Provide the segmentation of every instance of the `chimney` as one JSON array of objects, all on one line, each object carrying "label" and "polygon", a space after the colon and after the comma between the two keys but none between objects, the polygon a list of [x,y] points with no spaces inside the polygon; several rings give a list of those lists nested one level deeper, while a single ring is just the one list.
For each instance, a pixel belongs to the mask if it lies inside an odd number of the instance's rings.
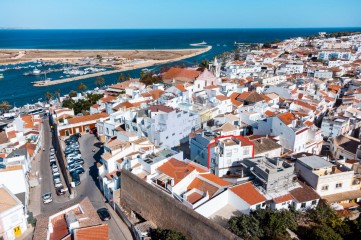
[{"label": "chimney", "polygon": [[335,173],[337,168],[336,166],[332,166],[332,173]]}]

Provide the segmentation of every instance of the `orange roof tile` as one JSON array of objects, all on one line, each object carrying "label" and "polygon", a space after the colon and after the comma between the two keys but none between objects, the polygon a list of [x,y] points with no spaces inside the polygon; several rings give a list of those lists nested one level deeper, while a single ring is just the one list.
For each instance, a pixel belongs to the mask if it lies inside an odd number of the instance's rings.
[{"label": "orange roof tile", "polygon": [[216,98],[217,99],[221,101],[225,101],[229,99],[229,98],[223,95],[217,95]]},{"label": "orange roof tile", "polygon": [[164,92],[163,90],[157,89],[156,90],[152,90],[148,92],[152,97],[154,100],[160,99],[159,98]]},{"label": "orange roof tile", "polygon": [[275,113],[269,110],[266,110],[264,114],[268,116],[268,117],[272,117],[275,116]]},{"label": "orange roof tile", "polygon": [[286,113],[279,114],[277,117],[285,124],[288,125],[292,123],[292,121],[297,119],[294,114],[290,112],[286,112]]},{"label": "orange roof tile", "polygon": [[14,130],[12,131],[7,132],[7,136],[9,139],[17,137],[16,136],[16,131]]},{"label": "orange roof tile", "polygon": [[246,202],[251,205],[253,205],[261,203],[267,200],[266,199],[260,192],[258,192],[254,185],[250,182],[246,182],[248,183],[241,184],[234,187],[230,188],[230,190]]},{"label": "orange roof tile", "polygon": [[113,96],[108,95],[106,96],[105,96],[99,100],[102,101],[103,103],[107,103],[108,102],[117,100],[117,98]]},{"label": "orange roof tile", "polygon": [[175,87],[182,92],[187,92],[187,91],[184,86],[184,84],[177,84]]},{"label": "orange roof tile", "polygon": [[31,115],[25,115],[27,116],[22,116],[21,118],[25,123],[24,127],[27,128],[33,128],[34,126],[33,120],[33,116]]},{"label": "orange roof tile", "polygon": [[193,171],[195,170],[195,167],[191,165],[173,158],[172,158],[165,162],[164,164],[157,168],[157,170],[173,178],[174,180],[174,184],[176,184],[188,175]]},{"label": "orange roof tile", "polygon": [[279,197],[277,197],[273,199],[274,203],[278,204],[281,203],[293,200],[293,197],[289,194],[284,195]]},{"label": "orange roof tile", "polygon": [[306,108],[313,110],[313,111],[316,110],[316,107],[302,101],[298,100],[294,100],[293,103]]},{"label": "orange roof tile", "polygon": [[173,67],[163,74],[163,79],[170,80],[176,80],[190,82],[195,80],[201,73],[201,71],[191,69],[183,68],[179,68]]},{"label": "orange roof tile", "polygon": [[195,192],[191,193],[191,194],[187,196],[187,201],[191,203],[192,204],[196,203],[197,202],[204,197],[203,196],[203,195],[200,194],[196,192]]},{"label": "orange roof tile", "polygon": [[84,116],[76,117],[69,119],[68,120],[69,124],[74,124],[97,120],[101,118],[107,118],[108,116],[108,114],[106,113],[99,113],[95,114],[89,115]]},{"label": "orange roof tile", "polygon": [[201,177],[205,178],[210,181],[222,187],[227,186],[228,186],[231,184],[227,181],[226,181],[215,175],[210,173],[206,173],[208,174],[200,174]]}]

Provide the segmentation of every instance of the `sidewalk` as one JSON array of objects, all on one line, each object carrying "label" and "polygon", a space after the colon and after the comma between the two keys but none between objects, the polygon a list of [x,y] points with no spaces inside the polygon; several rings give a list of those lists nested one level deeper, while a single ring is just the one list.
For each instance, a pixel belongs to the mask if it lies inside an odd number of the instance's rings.
[{"label": "sidewalk", "polygon": [[41,203],[42,205],[41,196],[41,181],[40,168],[41,150],[35,157],[31,164],[32,168],[31,172],[35,175],[37,172],[39,183],[36,187],[30,188],[30,198],[28,208],[30,212],[32,212],[34,217],[35,217],[41,214]]}]

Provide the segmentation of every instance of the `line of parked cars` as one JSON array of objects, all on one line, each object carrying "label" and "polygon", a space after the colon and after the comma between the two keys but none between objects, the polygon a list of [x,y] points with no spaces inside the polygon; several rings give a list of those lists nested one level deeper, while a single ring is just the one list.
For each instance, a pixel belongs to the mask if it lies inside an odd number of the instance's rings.
[{"label": "line of parked cars", "polygon": [[81,153],[79,149],[80,148],[79,144],[78,139],[81,136],[78,134],[74,134],[76,135],[72,135],[67,139],[65,140],[66,146],[64,153],[66,155],[67,163],[67,168],[72,178],[72,182],[74,182],[75,186],[77,186],[81,184],[80,177],[79,175],[85,172],[84,168],[83,167],[84,161],[82,158]]},{"label": "line of parked cars", "polygon": [[[52,173],[53,178],[54,186],[56,190],[57,195],[61,195],[65,194],[65,190],[61,181],[60,172],[58,171],[60,171],[56,161],[55,151],[53,147],[50,148],[50,153],[49,160],[50,166]],[[45,193],[42,197],[44,203],[49,203],[53,201],[52,195],[49,191],[49,193]]]}]

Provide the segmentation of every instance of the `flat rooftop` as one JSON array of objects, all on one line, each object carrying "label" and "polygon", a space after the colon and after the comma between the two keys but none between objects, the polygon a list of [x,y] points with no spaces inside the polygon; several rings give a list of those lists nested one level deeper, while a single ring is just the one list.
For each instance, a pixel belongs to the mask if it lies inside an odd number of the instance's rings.
[{"label": "flat rooftop", "polygon": [[0,213],[4,212],[18,205],[19,203],[15,197],[5,188],[1,185],[0,188]]},{"label": "flat rooftop", "polygon": [[313,170],[323,169],[328,168],[335,166],[335,165],[318,156],[311,155],[313,156],[309,156],[298,158],[298,162],[299,161],[304,165]]}]

